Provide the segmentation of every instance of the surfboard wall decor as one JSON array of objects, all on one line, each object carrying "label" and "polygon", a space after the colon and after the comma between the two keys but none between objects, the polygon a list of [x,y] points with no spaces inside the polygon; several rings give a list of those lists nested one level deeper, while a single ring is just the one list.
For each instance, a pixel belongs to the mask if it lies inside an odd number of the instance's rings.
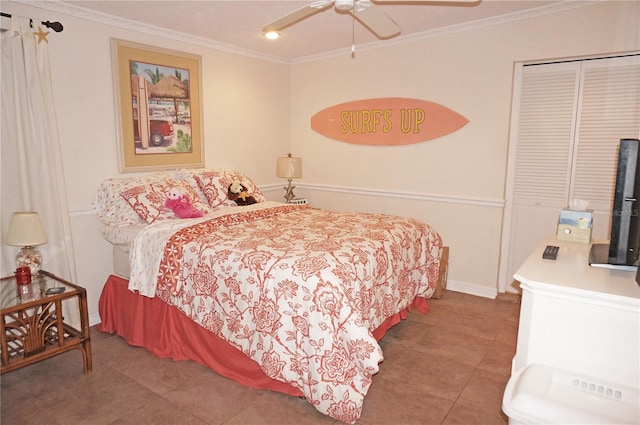
[{"label": "surfboard wall decor", "polygon": [[465,117],[454,111],[437,103],[424,100],[395,97],[366,99],[343,103],[324,109],[311,117],[311,128],[320,134],[335,140],[357,144],[387,146],[412,144],[431,140],[451,133],[461,128],[469,122]]}]

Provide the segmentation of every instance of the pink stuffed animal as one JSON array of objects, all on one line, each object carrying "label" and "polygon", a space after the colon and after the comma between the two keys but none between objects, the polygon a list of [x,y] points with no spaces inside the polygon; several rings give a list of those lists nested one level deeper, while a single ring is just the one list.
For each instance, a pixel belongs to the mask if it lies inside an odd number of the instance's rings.
[{"label": "pink stuffed animal", "polygon": [[170,209],[180,218],[194,218],[203,217],[203,212],[192,206],[189,198],[181,193],[178,189],[173,188],[168,191],[164,206],[169,209]]}]

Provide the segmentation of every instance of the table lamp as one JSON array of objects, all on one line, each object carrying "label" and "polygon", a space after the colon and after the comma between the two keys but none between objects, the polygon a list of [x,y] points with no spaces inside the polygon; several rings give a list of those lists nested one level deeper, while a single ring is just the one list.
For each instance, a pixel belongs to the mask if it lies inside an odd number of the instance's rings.
[{"label": "table lamp", "polygon": [[302,158],[298,157],[293,157],[290,152],[286,157],[278,157],[276,173],[278,178],[283,178],[288,180],[288,186],[283,188],[286,190],[284,198],[288,204],[295,196],[292,190],[296,187],[292,185],[292,179],[302,178]]},{"label": "table lamp", "polygon": [[28,266],[33,275],[37,274],[41,267],[42,263],[42,256],[37,246],[48,242],[41,220],[37,212],[13,212],[5,242],[9,246],[18,246],[22,247],[16,256],[16,261],[17,267]]}]

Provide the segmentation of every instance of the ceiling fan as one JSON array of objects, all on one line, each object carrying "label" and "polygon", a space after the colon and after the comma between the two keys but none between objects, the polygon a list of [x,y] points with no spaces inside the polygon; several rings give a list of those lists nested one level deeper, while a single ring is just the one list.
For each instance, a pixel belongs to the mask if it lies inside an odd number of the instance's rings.
[{"label": "ceiling fan", "polygon": [[401,32],[401,27],[379,8],[375,4],[394,4],[398,5],[419,4],[435,4],[474,3],[479,4],[481,0],[368,0],[318,0],[311,3],[269,23],[263,27],[263,34],[278,32],[315,14],[328,10],[333,6],[338,13],[350,14],[378,38],[383,40],[398,36]]}]

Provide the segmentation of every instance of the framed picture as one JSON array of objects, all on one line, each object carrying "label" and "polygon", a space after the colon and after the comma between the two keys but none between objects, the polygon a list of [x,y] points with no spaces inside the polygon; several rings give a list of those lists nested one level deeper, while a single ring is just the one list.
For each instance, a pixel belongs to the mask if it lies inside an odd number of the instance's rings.
[{"label": "framed picture", "polygon": [[116,99],[116,114],[119,128],[118,149],[120,172],[134,172],[185,167],[204,167],[204,148],[202,139],[201,72],[201,56],[177,52],[116,39],[112,39],[112,50]]}]

